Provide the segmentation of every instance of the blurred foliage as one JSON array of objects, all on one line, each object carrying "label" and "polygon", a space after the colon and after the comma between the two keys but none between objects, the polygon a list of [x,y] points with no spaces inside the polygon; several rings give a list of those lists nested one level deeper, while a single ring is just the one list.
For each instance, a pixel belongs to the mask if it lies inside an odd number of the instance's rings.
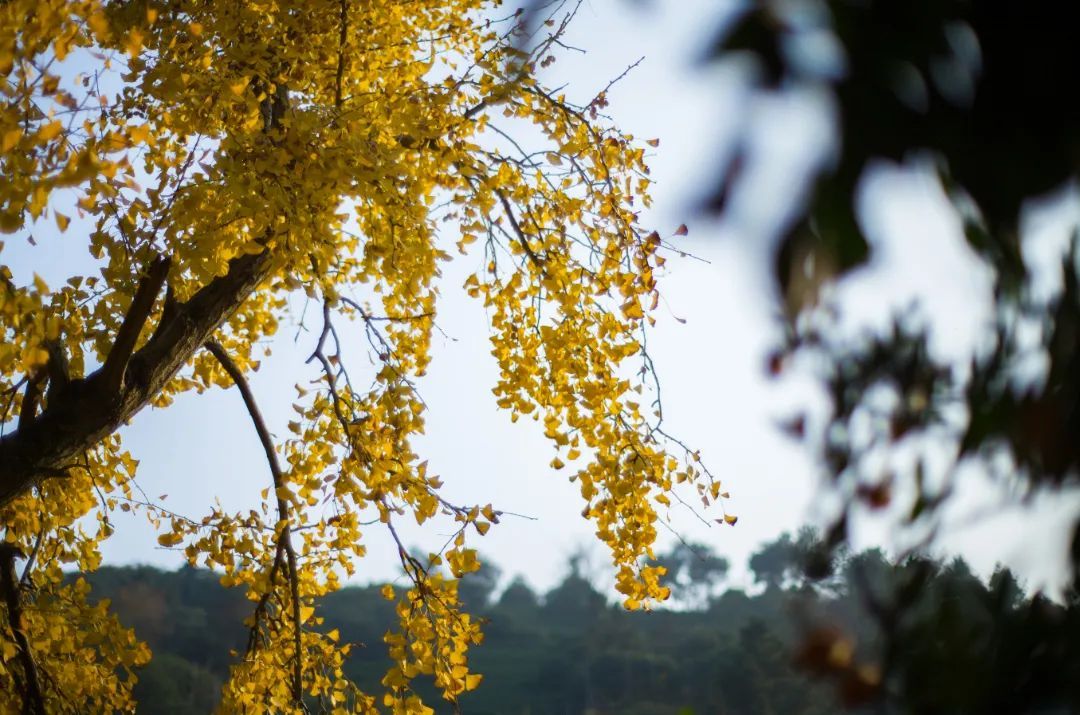
[{"label": "blurred foliage", "polygon": [[[485,642],[474,653],[476,669],[485,675],[483,686],[460,701],[460,712],[475,715],[825,715],[845,704],[860,713],[1052,713],[1080,705],[1080,660],[1072,643],[1080,642],[1080,621],[1076,609],[1026,595],[1011,573],[1002,569],[987,583],[973,576],[962,561],[944,564],[925,558],[910,558],[897,566],[875,550],[852,555],[841,550],[831,554],[829,578],[809,578],[805,568],[821,545],[813,532],[806,530],[762,546],[749,562],[754,579],[766,588],[722,588],[715,565],[726,561],[703,545],[679,545],[662,557],[672,564],[698,559],[698,566],[686,567],[683,583],[707,593],[690,608],[633,613],[607,602],[573,562],[562,582],[542,597],[517,578],[475,607],[487,621]],[[215,573],[187,568],[170,573],[149,568],[106,568],[91,574],[95,595],[110,598],[123,623],[145,633],[155,657],[141,672],[136,691],[140,712],[178,714],[210,712],[226,675],[230,649],[242,647],[245,633],[233,616],[245,606],[243,596],[221,586]],[[348,587],[324,597],[318,605],[324,630],[338,629],[343,641],[356,644],[344,669],[362,687],[377,687],[383,655],[381,636],[394,622],[393,605],[374,586]],[[910,599],[901,613],[890,599],[899,593]]]},{"label": "blurred foliage", "polygon": [[[776,249],[776,284],[787,308],[785,346],[768,360],[776,376],[798,361],[818,371],[832,410],[821,429],[803,414],[786,424],[789,433],[817,448],[831,491],[841,503],[822,549],[814,550],[810,571],[826,579],[831,550],[843,548],[854,517],[886,514],[915,542],[911,554],[932,541],[943,527],[942,515],[965,468],[989,474],[1021,505],[1038,492],[1076,490],[1080,453],[1080,295],[1075,235],[1061,259],[1061,278],[1035,274],[1026,256],[1022,225],[1032,201],[1075,186],[1080,160],[1080,98],[1072,88],[1080,65],[1080,44],[1075,40],[1080,4],[1054,1],[978,2],[971,0],[753,0],[723,29],[709,53],[715,62],[750,57],[759,97],[812,89],[829,97],[837,118],[837,145],[831,158],[814,169]],[[1080,525],[1072,528],[1072,583],[1064,609],[1040,597],[1025,601],[1009,574],[1001,572],[987,589],[956,566],[944,567],[916,557],[884,576],[846,575],[841,581],[860,584],[866,610],[883,635],[880,688],[859,677],[855,662],[836,664],[839,632],[824,625],[811,630],[802,646],[802,665],[837,682],[848,703],[880,702],[914,713],[1065,712],[1079,708],[1076,631]],[[896,316],[891,330],[852,337],[839,329],[842,307],[822,300],[822,286],[841,283],[869,258],[871,247],[856,208],[857,195],[869,169],[882,160],[914,168],[930,166],[959,218],[968,243],[993,277],[993,319],[972,359],[957,362],[931,350],[928,322],[917,308]],[[752,153],[749,135],[719,179],[710,202],[722,212]],[[757,557],[770,588],[791,577],[776,565],[794,546],[779,542]],[[947,455],[944,467],[927,457]],[[1061,286],[1047,298],[1047,283]]]},{"label": "blurred foliage", "polygon": [[[934,154],[942,178],[958,198],[961,193],[973,200],[976,210],[967,216],[970,241],[1004,278],[1017,281],[1023,272],[1017,240],[1018,215],[1025,199],[1052,191],[1074,176],[1080,162],[1080,99],[1069,85],[1080,62],[1080,48],[1072,32],[1080,18],[1080,6],[1049,0],[1025,2],[977,2],[966,0],[757,0],[716,40],[713,55],[749,54],[756,60],[759,88],[764,92],[781,92],[796,86],[826,87],[832,93],[840,115],[841,146],[831,166],[823,167],[800,219],[785,241],[782,258],[811,254],[842,272],[866,260],[869,248],[860,230],[853,205],[859,181],[869,163],[880,158],[900,162],[919,150]],[[723,175],[713,203],[723,208],[734,176]],[[781,283],[790,281],[794,264],[779,265]],[[729,169],[740,168],[746,157],[737,153]],[[832,53],[823,37],[838,45]]]},{"label": "blurred foliage", "polygon": [[[889,442],[939,426],[956,429],[946,417],[950,403],[964,408],[967,418],[957,433],[961,457],[1004,447],[1028,480],[1058,485],[1074,478],[1080,459],[1079,369],[1080,307],[1075,249],[1062,258],[1063,290],[1050,300],[1040,298],[1022,255],[1018,228],[1025,199],[1040,197],[1074,179],[1080,162],[1080,99],[1067,84],[1080,66],[1080,47],[1069,30],[1080,20],[1080,5],[1052,2],[1003,3],[873,0],[754,2],[723,34],[714,47],[716,57],[753,56],[761,93],[782,92],[805,85],[829,88],[839,113],[840,145],[831,164],[820,166],[809,195],[777,251],[777,282],[788,297],[798,281],[793,307],[809,310],[818,297],[816,281],[839,278],[866,259],[869,248],[854,209],[858,185],[872,161],[884,159],[901,162],[928,152],[965,225],[968,239],[996,276],[996,323],[988,336],[993,346],[970,365],[940,364],[926,347],[926,328],[909,315],[898,317],[894,333],[853,344],[829,334],[829,321],[792,320],[789,351],[807,348],[827,357],[826,380],[835,409],[835,428],[828,431],[825,458],[835,477],[852,467],[852,430],[842,428],[861,410],[883,417]],[[713,199],[722,208],[743,159],[737,154]],[[884,410],[874,410],[867,399],[880,386],[897,398]],[[1022,378],[1034,355],[1047,364],[1037,378]],[[836,43],[839,57],[824,63],[822,35]],[[1038,332],[1037,345],[1018,339],[1025,326]],[[770,361],[779,372],[784,355]],[[883,499],[864,491],[861,497]]]}]

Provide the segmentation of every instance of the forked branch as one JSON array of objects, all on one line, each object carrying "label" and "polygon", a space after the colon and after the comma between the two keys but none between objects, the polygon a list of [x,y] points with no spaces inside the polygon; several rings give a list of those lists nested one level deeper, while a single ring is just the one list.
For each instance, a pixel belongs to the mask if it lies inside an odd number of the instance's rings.
[{"label": "forked branch", "polygon": [[[254,254],[245,254],[230,260],[227,272],[210,281],[182,304],[168,293],[163,314],[151,337],[140,349],[134,350],[170,269],[168,258],[158,258],[147,268],[102,368],[50,399],[46,409],[33,419],[21,422],[16,432],[0,436],[0,508],[23,494],[41,479],[67,473],[63,468],[125,423],[160,393],[162,389],[269,274],[272,262],[270,249]],[[288,107],[288,87],[279,85],[272,97],[268,96],[262,104],[267,132],[278,128]],[[268,228],[266,242],[273,236]]]},{"label": "forked branch", "polygon": [[214,279],[183,304],[175,304],[147,342],[136,351],[131,350],[147,320],[142,310],[148,301],[152,306],[167,267],[159,262],[149,270],[146,282],[141,286],[120,332],[105,365],[79,382],[78,388],[61,391],[34,420],[20,420],[18,431],[0,437],[0,506],[23,494],[41,478],[64,473],[63,468],[130,419],[153,398],[254,289],[270,269],[270,251],[248,254],[232,260],[226,275]]}]

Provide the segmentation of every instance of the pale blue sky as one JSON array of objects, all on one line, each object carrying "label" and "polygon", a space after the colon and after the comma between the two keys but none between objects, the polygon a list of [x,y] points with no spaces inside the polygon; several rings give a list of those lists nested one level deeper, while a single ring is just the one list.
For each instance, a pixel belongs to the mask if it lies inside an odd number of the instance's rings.
[{"label": "pale blue sky", "polygon": [[[729,509],[740,517],[736,528],[707,527],[685,509],[671,511],[672,528],[741,564],[759,544],[816,517],[814,465],[804,450],[781,435],[775,423],[801,404],[820,414],[822,402],[807,379],[792,378],[776,385],[765,378],[765,354],[776,336],[766,256],[772,230],[798,190],[799,169],[821,155],[831,141],[827,105],[812,92],[769,103],[748,97],[740,66],[706,67],[698,62],[727,2],[696,0],[642,4],[617,0],[590,0],[580,13],[569,43],[588,49],[588,56],[563,55],[550,71],[553,83],[569,82],[568,94],[587,98],[643,55],[646,60],[611,91],[609,111],[628,132],[662,141],[652,160],[656,206],[643,218],[666,235],[682,222],[691,227],[681,245],[703,260],[673,259],[661,284],[664,301],[650,345],[662,381],[667,429],[697,448],[733,494]],[[593,540],[575,486],[547,466],[552,454],[539,428],[526,420],[514,424],[496,408],[490,389],[496,380],[482,308],[457,289],[475,261],[468,257],[447,267],[439,323],[449,338],[437,337],[435,360],[420,389],[431,411],[420,450],[445,482],[449,499],[462,503],[494,503],[496,508],[531,515],[536,521],[507,518],[476,545],[509,573],[523,573],[534,586],[547,589],[562,577],[569,554]],[[851,324],[876,324],[886,317],[885,307],[921,298],[937,324],[935,348],[955,355],[970,350],[986,312],[989,283],[962,242],[953,216],[933,182],[919,174],[882,166],[859,198],[876,251],[874,263],[840,290]],[[141,463],[138,480],[149,495],[167,494],[166,507],[197,518],[216,497],[228,510],[252,507],[268,481],[264,459],[237,392],[216,390],[203,395],[184,395],[169,410],[145,410],[123,433],[125,445]],[[945,541],[985,572],[1000,558],[1010,561],[1036,585],[1052,585],[1064,556],[1063,521],[1065,500],[1057,499],[1034,520],[1008,515],[958,532]],[[272,430],[285,436],[293,393],[313,338],[308,334],[293,344],[296,327],[285,324],[273,344],[274,354],[250,380]],[[762,152],[724,224],[697,215],[693,205],[718,175],[733,132],[748,127]],[[12,243],[2,255],[21,277],[33,271],[62,280],[85,249],[76,230],[59,237],[48,229],[35,232],[39,246]],[[178,566],[178,556],[160,549],[144,518],[115,513],[116,534],[104,547],[106,562]],[[1042,213],[1034,245],[1047,262],[1079,212],[1073,194],[1068,207]],[[373,525],[366,536],[370,554],[360,566],[359,580],[394,577],[398,564],[390,539]],[[861,543],[894,542],[880,524],[861,524],[855,534]],[[975,485],[958,507],[967,508],[992,498],[995,492]],[[446,534],[410,532],[409,542],[435,549]],[[602,549],[594,547],[596,564],[605,561]]]}]

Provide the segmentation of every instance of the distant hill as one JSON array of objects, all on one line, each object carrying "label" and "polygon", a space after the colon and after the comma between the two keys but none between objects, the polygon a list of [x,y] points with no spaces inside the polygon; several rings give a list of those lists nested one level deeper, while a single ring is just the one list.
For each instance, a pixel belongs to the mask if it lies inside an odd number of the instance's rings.
[{"label": "distant hill", "polygon": [[[848,557],[812,582],[805,577],[806,543],[785,536],[757,552],[750,565],[764,589],[755,595],[721,588],[727,563],[699,549],[665,555],[680,609],[633,613],[609,604],[572,565],[564,581],[546,594],[535,594],[523,581],[513,581],[494,598],[497,570],[472,575],[461,583],[461,594],[473,612],[485,619],[485,641],[470,653],[474,670],[485,675],[481,687],[461,700],[460,713],[472,715],[826,715],[842,710],[841,700],[856,709],[877,696],[898,705],[864,712],[993,712],[969,707],[990,684],[962,680],[974,673],[993,673],[1009,653],[1020,665],[1028,655],[1015,627],[1037,607],[1075,620],[1074,610],[1026,599],[1009,572],[1000,572],[989,585],[972,576],[961,561],[946,566],[924,559],[894,567],[875,551]],[[141,713],[177,715],[212,712],[230,665],[244,652],[247,634],[242,623],[253,607],[240,589],[222,587],[214,573],[189,567],[170,572],[147,567],[107,567],[87,576],[97,597],[110,599],[119,618],[149,644],[155,656],[135,687]],[[346,665],[346,674],[366,691],[378,695],[387,658],[382,636],[395,626],[394,605],[380,595],[380,585],[345,588],[322,599],[318,612],[325,620],[320,628],[339,629],[341,640],[357,644]],[[873,608],[924,566],[931,576],[922,582],[920,602],[907,611],[907,622],[885,639]],[[907,710],[911,674],[938,684],[932,696],[952,702],[957,708]],[[422,684],[426,701],[441,714],[455,710]],[[975,636],[997,638],[999,652],[971,649]],[[872,685],[883,666],[890,666],[885,690]],[[897,638],[909,659],[896,661]],[[1051,689],[1058,662],[1048,663]],[[1058,678],[1062,692],[1069,691],[1068,678]]]}]

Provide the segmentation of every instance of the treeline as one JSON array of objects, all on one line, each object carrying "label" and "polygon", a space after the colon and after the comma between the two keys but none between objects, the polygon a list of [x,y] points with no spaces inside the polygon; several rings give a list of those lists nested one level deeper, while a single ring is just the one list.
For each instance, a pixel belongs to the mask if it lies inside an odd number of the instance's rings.
[{"label": "treeline", "polygon": [[[724,587],[728,562],[700,546],[681,545],[663,557],[672,575],[673,608],[631,613],[607,602],[572,560],[566,578],[551,591],[540,595],[518,580],[497,591],[498,573],[493,567],[464,579],[460,590],[471,610],[486,619],[484,643],[471,653],[475,671],[485,674],[482,686],[461,700],[460,711],[469,715],[827,715],[845,707],[856,712],[984,713],[1065,712],[1080,702],[1079,622],[1074,608],[1027,596],[1010,572],[1000,569],[987,584],[974,576],[960,559],[946,564],[920,557],[893,565],[878,551],[827,557],[808,530],[793,538],[787,534],[758,551],[749,562],[758,586],[750,592]],[[142,672],[136,690],[140,713],[210,713],[235,652],[243,653],[247,635],[242,623],[252,607],[240,590],[223,588],[213,572],[189,568],[168,572],[146,567],[104,568],[88,576],[98,597],[109,598],[118,617],[150,645],[155,658]],[[395,625],[394,606],[373,586],[345,588],[323,599],[319,611],[326,629],[338,628],[341,639],[357,644],[346,666],[347,675],[368,692],[378,693],[386,656],[382,636]],[[426,700],[441,713],[454,712],[429,689]]]}]

